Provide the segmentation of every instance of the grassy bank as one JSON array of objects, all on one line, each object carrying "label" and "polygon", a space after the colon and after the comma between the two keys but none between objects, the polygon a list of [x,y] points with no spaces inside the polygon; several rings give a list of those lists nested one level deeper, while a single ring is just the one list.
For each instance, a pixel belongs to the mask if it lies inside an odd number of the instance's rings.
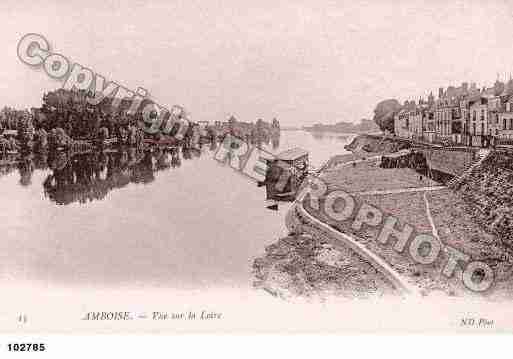
[{"label": "grassy bank", "polygon": [[[330,190],[339,189],[352,194],[356,201],[356,208],[365,203],[380,209],[385,218],[392,216],[398,219],[398,228],[408,224],[414,228],[413,238],[416,234],[429,234],[440,240],[443,250],[434,264],[423,265],[416,262],[406,253],[399,253],[392,247],[396,240],[384,245],[377,241],[381,226],[373,227],[365,225],[358,232],[352,227],[357,211],[346,221],[335,221],[319,209],[310,207],[309,200],[302,205],[309,214],[343,233],[349,234],[387,262],[423,294],[442,293],[447,296],[476,297],[493,300],[513,297],[513,152],[495,151],[463,181],[454,189],[440,188],[441,184],[409,168],[384,169],[378,166],[379,159],[368,159],[388,151],[394,152],[403,146],[400,142],[384,140],[380,136],[358,136],[348,148],[354,150],[352,154],[333,157],[319,175]],[[314,235],[309,237],[307,246],[304,241],[289,237],[288,242],[294,242],[293,250],[289,248],[286,262],[275,257],[275,248],[285,248],[281,240],[261,258],[260,268],[268,268],[267,274],[273,270],[290,276],[292,272],[301,278],[310,278],[308,283],[315,293],[323,293],[325,288],[338,287],[338,291],[328,291],[339,295],[348,296],[350,291],[358,291],[353,284],[344,286],[345,276],[325,275],[317,277],[308,274],[312,267],[324,272],[318,265],[318,249],[324,246],[323,238]],[[457,249],[470,257],[469,261],[483,261],[491,267],[495,276],[495,282],[491,289],[481,294],[472,292],[464,286],[462,279],[462,266],[458,265],[452,277],[448,278],[442,272],[448,261],[448,247]],[[369,293],[369,282],[382,287],[370,292],[387,294],[386,285],[372,277],[370,270],[356,273],[363,289]],[[331,254],[338,258],[352,258],[346,265],[361,269],[361,262],[353,255],[339,248],[330,248]],[[335,202],[334,207],[335,212],[343,210],[344,202]],[[323,208],[326,198],[320,198],[319,208]],[[280,285],[275,281],[275,292],[279,292]],[[279,266],[286,263],[286,270]],[[298,284],[297,278],[292,281]]]},{"label": "grassy bank", "polygon": [[476,221],[480,223],[483,227],[499,236],[505,245],[511,250],[513,250],[513,151],[507,151],[494,151],[462,181],[454,188],[463,200],[472,207],[472,213]]},{"label": "grassy bank", "polygon": [[323,300],[333,296],[348,298],[363,298],[380,297],[384,295],[393,293],[393,289],[375,269],[349,249],[337,248],[330,244],[323,238],[316,238],[306,235],[292,235],[279,240],[265,249],[265,255],[254,261],[253,268],[256,279],[255,286],[283,299],[301,298],[306,299],[318,299]]},{"label": "grassy bank", "polygon": [[[373,227],[364,225],[361,230],[355,231],[352,226],[357,210],[346,222],[334,221],[321,210],[310,207],[308,201],[303,204],[308,213],[340,232],[350,234],[373,252],[377,254],[424,294],[441,293],[448,296],[475,297],[492,299],[513,297],[513,257],[507,245],[498,232],[489,230],[481,221],[476,221],[476,203],[469,201],[471,194],[466,187],[465,196],[448,188],[425,192],[424,187],[439,186],[436,182],[421,176],[409,168],[381,169],[375,161],[370,161],[331,168],[323,171],[320,176],[331,189],[340,189],[353,194],[358,208],[363,202],[378,208],[384,213],[384,217],[393,216],[398,219],[400,229],[407,223],[414,228],[414,234],[430,234],[440,239],[443,247],[450,246],[468,255],[472,261],[483,261],[493,269],[496,279],[494,286],[488,291],[482,294],[472,292],[463,285],[461,266],[457,267],[454,275],[448,278],[441,273],[449,260],[445,249],[433,264],[423,265],[416,262],[405,252],[400,254],[392,247],[395,241],[385,245],[377,241],[381,226]],[[286,256],[280,259],[275,256],[276,248],[284,248],[280,240],[277,246],[267,250],[260,266],[276,277],[278,272],[290,277],[293,283],[299,283],[297,278],[308,278],[310,292],[350,296],[349,292],[360,293],[387,293],[386,285],[371,276],[376,274],[369,270],[356,272],[363,292],[357,292],[353,284],[344,285],[345,278],[342,274],[330,276],[318,261],[319,248],[323,248],[323,238],[314,236],[309,238],[309,243],[306,247],[303,241],[295,241],[294,236],[288,239],[294,249],[286,251]],[[346,268],[361,268],[361,262],[354,255],[338,248],[330,248],[332,255],[338,258],[350,258]],[[504,194],[487,191],[483,186],[480,191],[474,190],[474,195],[487,203],[483,197],[505,196]],[[345,203],[335,202],[334,211],[341,211]],[[274,281],[274,291],[280,294],[280,285]],[[317,277],[311,275],[313,268],[323,274]],[[483,178],[488,178],[491,174],[485,175],[486,164],[481,170]],[[323,208],[326,199],[321,197],[318,208]],[[478,177],[466,186],[477,186]],[[508,187],[500,176],[498,181]],[[296,293],[305,292],[296,288]],[[416,192],[407,192],[415,188]],[[333,287],[339,288],[334,292]]]},{"label": "grassy bank", "polygon": [[351,192],[357,192],[379,190],[392,190],[404,188],[424,187],[431,184],[427,177],[421,175],[412,169],[404,168],[384,169],[380,168],[377,161],[368,161],[346,166],[340,166],[328,169],[322,172],[320,178],[326,182],[329,188],[339,188]]},{"label": "grassy bank", "polygon": [[[408,224],[414,228],[416,233],[437,234],[443,245],[458,249],[469,256],[472,261],[482,261],[490,265],[496,276],[496,285],[483,296],[497,298],[502,296],[511,297],[513,293],[513,257],[509,248],[508,237],[503,237],[504,227],[499,231],[487,225],[495,217],[491,217],[492,207],[504,208],[506,196],[510,201],[513,197],[507,190],[511,189],[510,171],[496,172],[498,164],[507,162],[498,162],[496,156],[492,156],[458,192],[447,189],[423,192],[387,193],[365,195],[365,191],[385,191],[439,185],[434,181],[419,177],[418,173],[410,169],[382,169],[371,163],[362,163],[355,166],[344,166],[324,172],[321,176],[330,189],[341,189],[350,193],[364,193],[354,196],[358,203],[367,203],[380,209],[386,216],[391,215],[398,219],[401,226]],[[323,212],[308,206],[308,202],[304,205],[308,212],[339,231],[353,235],[358,238],[371,250],[383,258],[424,292],[441,291],[448,295],[461,296],[475,295],[462,285],[460,269],[451,279],[441,275],[448,258],[444,254],[432,265],[428,266],[417,264],[406,255],[398,253],[389,246],[382,245],[375,240],[379,234],[379,227],[364,226],[362,230],[356,231],[351,227],[354,217],[344,222],[337,222],[326,216]],[[428,207],[434,223],[434,229],[429,220]],[[342,210],[343,204],[335,204],[335,210]],[[324,204],[324,199],[320,198],[320,209]],[[479,212],[483,217],[476,221]],[[504,188],[496,187],[499,182]],[[508,221],[505,214],[501,219]],[[495,187],[491,191],[492,181]]]}]

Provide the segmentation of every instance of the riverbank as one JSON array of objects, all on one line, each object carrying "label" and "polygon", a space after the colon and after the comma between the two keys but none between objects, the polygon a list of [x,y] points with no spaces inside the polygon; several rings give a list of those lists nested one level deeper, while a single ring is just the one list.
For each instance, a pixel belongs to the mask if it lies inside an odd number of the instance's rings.
[{"label": "riverbank", "polygon": [[369,264],[348,248],[336,247],[325,237],[303,234],[288,236],[265,248],[265,256],[254,260],[253,268],[256,279],[254,284],[256,289],[262,289],[273,295],[287,300],[297,298],[324,300],[332,296],[347,298],[363,298],[380,297],[394,292],[393,287]]},{"label": "riverbank", "polygon": [[405,141],[401,141],[394,138],[385,137],[381,135],[367,134],[360,134],[353,139],[351,143],[345,146],[345,149],[351,153],[339,155],[335,155],[331,157],[324,167],[326,169],[336,167],[345,163],[372,158],[400,151],[401,150],[410,148],[411,144]]},{"label": "riverbank", "polygon": [[379,135],[375,135],[365,134],[355,137],[354,139],[350,144],[346,146],[346,149],[352,152],[361,153],[365,153],[369,155],[386,154],[396,152],[405,149],[410,148],[411,144],[407,141],[396,138],[385,136]]},{"label": "riverbank", "polygon": [[[444,245],[439,259],[430,265],[417,264],[408,254],[398,252],[390,246],[383,245],[376,240],[379,234],[379,227],[363,226],[363,230],[356,231],[352,225],[354,217],[345,222],[335,221],[318,209],[324,206],[325,198],[320,197],[319,208],[312,208],[308,202],[297,204],[306,210],[308,214],[339,232],[350,236],[384,260],[422,295],[441,294],[446,296],[487,298],[492,299],[513,297],[513,253],[511,249],[512,208],[511,204],[512,156],[497,152],[474,171],[469,180],[459,184],[455,192],[409,168],[380,168],[380,155],[406,148],[404,143],[366,135],[357,137],[347,148],[353,150],[352,154],[332,157],[326,166],[320,171],[319,176],[330,190],[339,189],[352,194],[357,204],[365,203],[381,210],[387,216],[394,216],[401,225],[410,224],[416,233],[424,233],[432,235]],[[495,285],[489,290],[481,294],[472,292],[463,285],[461,268],[457,268],[452,277],[446,277],[442,272],[448,260],[447,247],[455,248],[469,256],[474,261],[483,261],[491,267],[495,274]],[[303,216],[298,216],[293,207],[289,213],[289,221],[297,224],[293,230],[297,235],[310,235],[311,247],[322,246],[325,240]],[[274,287],[274,293],[280,293],[280,284],[274,280],[280,268],[271,251],[255,263],[266,263],[264,268],[273,268],[275,275],[261,279],[265,284],[260,286]],[[314,253],[297,241],[295,250],[286,252],[286,257],[292,263],[296,252],[306,252],[313,256],[303,255],[303,268],[313,264]],[[369,295],[389,293],[386,289],[369,291],[369,283],[382,283],[367,272],[359,275],[363,290]],[[346,249],[334,248],[335,256],[346,257]],[[350,256],[352,268],[361,268],[361,262]],[[343,286],[337,277],[334,281],[339,286]],[[296,270],[293,264],[288,272]],[[324,295],[334,295],[325,291]]]}]

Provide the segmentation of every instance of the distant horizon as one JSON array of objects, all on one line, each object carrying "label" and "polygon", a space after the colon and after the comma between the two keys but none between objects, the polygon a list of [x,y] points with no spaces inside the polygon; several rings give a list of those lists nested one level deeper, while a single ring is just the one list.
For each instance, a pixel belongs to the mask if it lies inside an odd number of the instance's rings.
[{"label": "distant horizon", "polygon": [[[356,125],[360,124],[363,120],[371,121],[373,122],[374,113],[369,117],[364,117],[359,119],[351,120],[343,119],[345,120],[339,120],[335,119],[322,122],[316,122],[304,124],[288,124],[282,127],[300,128],[312,126],[317,124],[326,125],[335,125],[339,123],[346,123]],[[63,86],[45,90],[41,94],[41,100],[39,104],[28,106],[16,106],[6,103],[0,104],[0,110],[6,107],[18,110],[29,110],[33,107],[38,108],[42,107],[42,101],[43,95],[49,92],[56,91],[62,88]],[[506,77],[502,80],[499,76],[494,82],[483,84],[478,84],[473,81],[463,81],[458,84],[451,84],[439,87],[445,90],[449,87],[455,87],[457,88],[465,82],[469,84],[475,83],[478,90],[479,89],[491,86],[495,81],[499,81],[505,84],[513,79],[511,75],[508,80]],[[267,122],[271,122],[275,118],[280,120],[279,114],[268,119],[257,116],[253,120],[245,119],[241,119],[234,113],[229,113],[226,118],[216,119],[208,122],[220,121],[223,122],[227,121],[231,116],[235,117],[238,121],[247,122],[255,122],[260,118]],[[392,99],[397,100],[402,105],[404,101],[418,101],[421,97],[425,100],[430,92],[438,99],[438,89],[428,91],[425,96],[419,96],[418,98],[408,97],[404,97],[403,101],[397,98],[385,98],[376,102],[375,106],[381,101]],[[194,121],[200,121],[202,120],[192,119]],[[153,99],[153,100],[157,101],[157,99]],[[152,96],[147,97],[152,98]]]},{"label": "distant horizon", "polygon": [[0,62],[0,92],[1,104],[18,108],[40,107],[43,93],[60,87],[60,83],[22,63],[15,54],[18,42],[26,33],[40,33],[48,39],[52,49],[130,89],[144,88],[160,103],[167,106],[180,105],[187,109],[193,121],[223,121],[232,114],[242,121],[270,120],[275,117],[284,125],[324,123],[336,123],[338,118],[347,118],[346,122],[356,123],[362,118],[372,119],[376,104],[385,99],[409,100],[427,96],[431,91],[436,94],[439,87],[458,86],[463,82],[476,82],[479,87],[492,85],[499,73],[506,78],[513,70],[511,42],[508,35],[513,32],[513,5],[498,0],[481,3],[456,0],[447,2],[399,1],[387,0],[371,2],[342,0],[337,2],[269,1],[250,3],[227,0],[220,4],[190,1],[167,2],[162,0],[132,2],[121,5],[114,1],[91,0],[86,3],[74,0],[65,3],[55,0],[29,4],[27,0],[4,0],[0,5],[0,18],[3,28],[0,40],[6,51]]}]

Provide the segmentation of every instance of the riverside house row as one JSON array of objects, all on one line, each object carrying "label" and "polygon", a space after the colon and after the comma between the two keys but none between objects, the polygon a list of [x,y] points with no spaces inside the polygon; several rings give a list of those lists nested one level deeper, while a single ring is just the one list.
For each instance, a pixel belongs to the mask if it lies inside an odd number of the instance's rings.
[{"label": "riverside house row", "polygon": [[475,84],[464,83],[459,87],[440,88],[437,100],[432,92],[428,97],[427,101],[421,98],[418,102],[414,101],[406,101],[400,111],[394,117],[394,128],[396,136],[414,140],[436,143],[448,143],[458,145],[486,147],[492,144],[513,144],[513,78],[506,83],[497,80],[493,87],[478,89]]}]

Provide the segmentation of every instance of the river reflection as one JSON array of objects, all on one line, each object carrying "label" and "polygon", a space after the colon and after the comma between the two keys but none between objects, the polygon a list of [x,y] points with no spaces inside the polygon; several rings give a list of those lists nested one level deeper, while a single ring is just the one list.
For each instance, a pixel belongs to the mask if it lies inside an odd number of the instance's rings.
[{"label": "river reflection", "polygon": [[[103,200],[110,191],[124,187],[132,183],[137,184],[148,184],[154,181],[156,172],[180,167],[183,161],[199,158],[206,150],[214,152],[219,144],[212,143],[203,145],[201,149],[195,148],[176,147],[172,148],[155,147],[144,150],[132,148],[74,154],[66,152],[41,153],[25,155],[18,159],[6,156],[1,159],[7,164],[0,166],[0,176],[9,174],[17,169],[19,176],[19,185],[24,186],[32,185],[32,176],[35,170],[42,170],[51,169],[50,173],[43,182],[44,196],[59,205],[67,205],[75,202],[83,204],[98,200]],[[278,149],[280,142],[279,136],[271,139],[266,143],[274,149]],[[260,148],[266,144],[259,143]]]},{"label": "river reflection", "polygon": [[[51,153],[22,157],[1,158],[0,175],[0,230],[4,236],[0,244],[0,283],[51,283],[66,286],[75,285],[111,288],[120,286],[195,289],[210,287],[250,287],[252,282],[252,262],[269,245],[285,234],[284,218],[289,204],[280,204],[278,212],[266,210],[265,191],[245,176],[214,160],[215,147],[205,144],[200,150],[168,149],[154,149],[150,151],[125,150],[79,154]],[[279,143],[270,141],[262,147],[276,153],[298,146],[309,150],[312,165],[317,168],[334,153],[344,153],[344,142],[328,140],[318,141],[304,131],[283,132]]]},{"label": "river reflection", "polygon": [[46,178],[43,183],[45,197],[60,205],[66,205],[74,202],[85,203],[97,200],[103,200],[110,191],[125,187],[131,183],[140,184],[147,184],[155,181],[155,172],[173,168],[180,167],[182,161],[181,156],[186,159],[191,158],[191,152],[200,152],[196,150],[184,150],[180,156],[180,149],[156,149],[152,151],[139,151],[132,148],[124,151],[90,153],[84,154],[70,155],[62,153],[54,155],[49,161],[51,172]]},{"label": "river reflection", "polygon": [[33,154],[25,155],[19,158],[18,156],[14,155],[0,156],[0,177],[5,176],[17,171],[19,175],[19,184],[24,187],[30,186],[32,183],[32,176],[35,170],[44,170],[48,168],[48,157],[47,153],[42,153],[38,154]]},{"label": "river reflection", "polygon": [[[110,191],[124,187],[130,184],[148,184],[154,182],[156,172],[178,168],[182,165],[182,161],[200,157],[202,152],[200,149],[174,148],[160,148],[156,147],[144,151],[133,148],[119,150],[74,154],[63,152],[58,152],[24,156],[19,159],[11,158],[3,158],[5,164],[0,167],[0,176],[7,175],[17,171],[19,175],[19,185],[29,187],[32,183],[32,177],[35,170],[51,170],[43,182],[44,197],[60,205],[66,205],[76,202],[84,204],[92,201],[103,200]],[[215,150],[216,145],[205,145],[203,149]]]}]

